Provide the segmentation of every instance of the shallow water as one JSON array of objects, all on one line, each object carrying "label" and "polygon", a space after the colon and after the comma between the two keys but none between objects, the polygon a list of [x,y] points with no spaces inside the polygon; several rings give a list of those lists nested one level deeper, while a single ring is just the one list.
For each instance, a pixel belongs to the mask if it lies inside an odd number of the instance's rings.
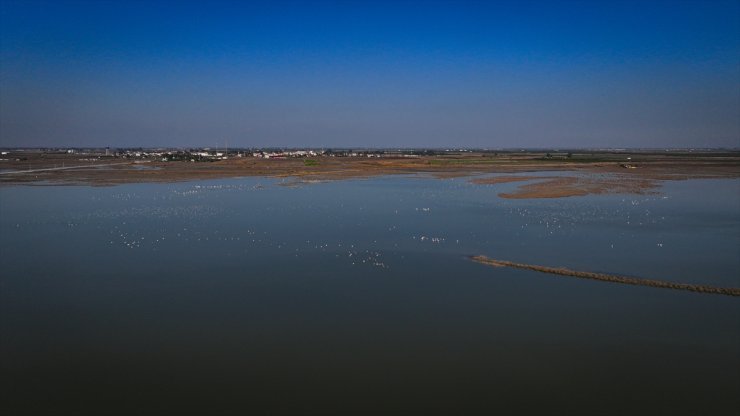
[{"label": "shallow water", "polygon": [[738,298],[605,283],[480,265],[466,259],[473,254],[525,263],[719,286],[740,287],[740,180],[702,180],[666,182],[657,195],[609,195],[543,200],[507,200],[496,196],[521,184],[473,185],[463,178],[444,180],[397,176],[283,187],[274,179],[248,178],[169,184],[135,184],[112,187],[0,187],[0,377],[2,381],[0,408],[13,414],[62,413],[259,413],[368,414],[532,412],[598,414],[651,413],[692,414],[727,414],[740,406],[740,302]]}]

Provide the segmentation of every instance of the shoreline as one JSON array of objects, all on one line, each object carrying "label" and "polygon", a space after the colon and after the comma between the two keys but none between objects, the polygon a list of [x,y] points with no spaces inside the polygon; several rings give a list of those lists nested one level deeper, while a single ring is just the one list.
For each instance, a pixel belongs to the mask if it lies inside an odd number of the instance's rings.
[{"label": "shoreline", "polygon": [[[697,154],[690,157],[647,155],[630,165],[625,165],[621,154],[606,153],[582,159],[543,159],[539,153],[525,153],[495,157],[483,154],[450,157],[428,156],[413,158],[359,158],[319,157],[312,159],[310,164],[301,158],[269,159],[246,157],[202,163],[112,159],[103,163],[92,161],[87,165],[74,166],[76,159],[53,158],[43,153],[31,154],[25,160],[3,163],[0,185],[75,185],[108,186],[131,183],[161,183],[241,177],[269,177],[290,179],[296,185],[319,182],[404,174],[421,174],[440,179],[469,178],[468,182],[483,187],[495,187],[500,184],[522,182],[514,191],[498,193],[499,197],[513,199],[542,198],[557,198],[609,193],[630,194],[653,194],[664,180],[740,178],[740,153],[734,152],[723,156]],[[574,176],[557,176],[553,172],[574,173]],[[482,177],[490,174],[500,174],[493,177]],[[56,167],[65,163],[66,167]]]}]

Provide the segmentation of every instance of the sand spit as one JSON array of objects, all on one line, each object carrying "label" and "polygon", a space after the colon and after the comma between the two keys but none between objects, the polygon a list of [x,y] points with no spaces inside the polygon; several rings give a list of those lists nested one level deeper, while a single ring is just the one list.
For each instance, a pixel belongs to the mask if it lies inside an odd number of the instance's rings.
[{"label": "sand spit", "polygon": [[502,193],[498,194],[501,198],[516,199],[539,198],[556,198],[594,194],[626,193],[633,194],[644,194],[654,192],[653,189],[659,186],[656,180],[622,176],[608,177],[570,177],[532,178],[542,180],[537,182],[520,186],[516,191],[509,193]]},{"label": "sand spit", "polygon": [[562,268],[555,268],[543,266],[518,263],[502,260],[495,260],[482,255],[470,256],[470,259],[476,262],[495,267],[508,267],[535,271],[552,274],[596,280],[609,282],[660,288],[683,290],[702,293],[718,294],[732,296],[740,296],[740,288],[715,287],[711,286],[672,282],[659,280],[638,278],[588,272],[578,271]]}]

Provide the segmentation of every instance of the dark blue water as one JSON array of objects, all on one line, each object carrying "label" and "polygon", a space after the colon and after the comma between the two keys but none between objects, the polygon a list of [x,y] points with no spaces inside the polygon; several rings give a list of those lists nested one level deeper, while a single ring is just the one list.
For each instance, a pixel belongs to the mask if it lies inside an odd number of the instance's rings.
[{"label": "dark blue water", "polygon": [[253,178],[169,184],[137,184],[108,187],[0,187],[0,409],[5,414],[226,414],[445,414],[515,412],[586,414],[724,414],[740,408],[740,302],[738,298],[605,283],[481,265],[466,259],[473,254],[526,263],[720,286],[740,286],[740,180],[698,180],[666,183],[657,195],[611,195],[545,200],[505,200],[496,195],[519,184],[471,185],[464,179],[441,180],[416,177],[389,177],[286,187],[273,179]]}]

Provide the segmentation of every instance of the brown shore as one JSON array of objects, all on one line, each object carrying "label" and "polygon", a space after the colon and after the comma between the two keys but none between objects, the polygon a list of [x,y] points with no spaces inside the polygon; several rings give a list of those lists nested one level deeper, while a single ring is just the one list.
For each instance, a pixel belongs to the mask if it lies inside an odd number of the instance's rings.
[{"label": "brown shore", "polygon": [[534,183],[523,185],[513,192],[509,193],[499,193],[498,195],[504,198],[515,199],[540,198],[556,198],[594,194],[618,193],[623,194],[638,194],[655,193],[654,188],[659,187],[659,181],[648,177],[640,177],[620,175],[615,174],[611,177],[606,177],[593,175],[560,177],[555,176],[549,177],[533,177],[527,180],[535,180]]},{"label": "brown shore", "polygon": [[210,162],[164,162],[156,159],[144,160],[131,160],[119,158],[81,158],[77,155],[55,154],[27,151],[21,157],[9,158],[0,163],[0,184],[61,185],[78,184],[100,186],[146,182],[171,182],[252,176],[285,178],[286,183],[297,185],[319,181],[348,179],[401,174],[422,174],[440,178],[470,177],[472,183],[487,186],[520,181],[525,182],[516,191],[498,194],[505,198],[554,198],[605,193],[653,193],[661,181],[706,178],[740,178],[740,152],[720,152],[666,154],[660,153],[637,153],[631,154],[607,152],[578,155],[549,157],[537,152],[516,152],[501,154],[475,153],[435,156],[377,158],[320,156],[311,159],[311,164],[302,158],[266,159],[251,157],[236,157]]}]

